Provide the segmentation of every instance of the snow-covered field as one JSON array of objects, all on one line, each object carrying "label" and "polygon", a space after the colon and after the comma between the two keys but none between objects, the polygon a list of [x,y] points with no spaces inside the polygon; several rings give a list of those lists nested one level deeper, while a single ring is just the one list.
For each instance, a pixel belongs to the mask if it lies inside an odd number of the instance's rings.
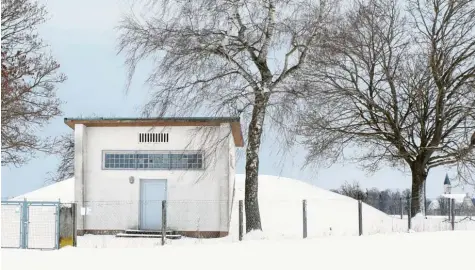
[{"label": "snow-covered field", "polygon": [[[297,238],[302,236],[302,200],[307,199],[308,231],[308,237],[358,235],[358,203],[354,199],[331,192],[298,180],[273,176],[259,175],[259,202],[263,228],[268,238]],[[408,232],[408,226],[407,217],[402,220],[398,217],[390,216],[368,205],[363,204],[363,234],[370,234]],[[412,221],[412,229],[417,232],[444,231],[451,228],[445,217],[414,217]],[[237,175],[236,184],[236,200],[244,199],[244,175]],[[475,221],[466,220],[455,224],[456,230],[475,230]],[[234,210],[231,227],[231,236],[236,237],[238,231],[237,212]],[[237,204],[232,208],[237,209]],[[465,218],[457,217],[456,220]]]},{"label": "snow-covered field", "polygon": [[[160,246],[160,239],[135,239],[88,235],[78,238],[78,248],[69,247],[54,251],[45,251],[10,249],[2,249],[1,268],[6,270],[31,269],[39,270],[70,269],[205,269],[290,269],[386,269],[419,269],[474,269],[474,263],[467,259],[473,257],[473,243],[475,243],[475,221],[456,222],[456,232],[449,231],[450,226],[445,217],[417,217],[412,220],[413,231],[446,231],[441,232],[407,233],[407,218],[389,216],[368,205],[363,205],[363,228],[364,236],[358,236],[358,208],[357,201],[293,179],[263,175],[259,176],[260,195],[259,200],[264,233],[253,233],[246,235],[243,242],[238,242],[238,200],[244,199],[244,175],[237,175],[236,190],[230,233],[228,237],[217,239],[197,239],[185,238],[178,240],[168,241],[166,246]],[[42,192],[35,192],[26,197],[48,200],[59,198],[63,201],[71,201],[71,192],[74,182],[69,180],[56,187],[44,188]],[[308,219],[308,239],[302,239],[302,199],[307,199]],[[457,259],[446,258],[448,254],[456,255]],[[61,199],[61,194],[67,197]]]},{"label": "snow-covered field", "polygon": [[[308,238],[316,238],[330,236],[358,236],[358,204],[356,200],[317,187],[298,180],[275,176],[259,175],[259,201],[264,233],[261,238],[273,240],[284,239],[297,239],[302,238],[302,200],[307,199],[308,227]],[[390,216],[370,206],[363,204],[363,234],[368,235],[377,234],[400,233],[408,231],[407,216],[403,220],[396,216]],[[160,239],[141,239],[119,238],[112,236],[99,236],[87,235],[78,239],[78,246],[85,248],[130,247],[154,247],[160,245]],[[228,237],[220,239],[184,239],[168,241],[169,245],[182,245],[202,243],[238,242],[238,201],[244,199],[244,175],[236,175],[235,198],[233,209],[230,233]],[[74,178],[64,181],[18,197],[17,200],[26,197],[30,200],[59,200],[66,202],[73,201]],[[414,217],[412,221],[412,231],[419,232],[449,231],[451,227],[446,217]],[[455,230],[475,230],[475,221],[464,220],[455,224]],[[198,219],[195,226],[199,229]],[[457,217],[457,221],[464,218],[465,217]]]},{"label": "snow-covered field", "polygon": [[475,231],[456,231],[452,232],[420,233],[363,236],[361,237],[324,237],[320,239],[267,241],[249,240],[238,243],[211,243],[197,246],[193,245],[177,246],[171,245],[155,248],[137,248],[133,249],[121,248],[100,249],[88,248],[66,248],[55,251],[46,251],[2,249],[1,270],[24,270],[89,269],[109,269],[113,270],[126,269],[204,269],[208,270],[219,269],[326,269],[377,270],[406,269],[474,269],[473,252],[473,244],[475,240]]},{"label": "snow-covered field", "polygon": [[[298,180],[274,176],[259,175],[259,202],[263,228],[264,232],[260,238],[273,240],[286,239],[302,239],[302,200],[307,199],[308,231],[308,238],[316,238],[330,236],[358,236],[358,204],[356,200],[317,187]],[[377,234],[400,233],[408,231],[408,222],[406,216],[402,220],[398,217],[390,216],[370,206],[363,204],[363,234],[368,235]],[[93,248],[122,247],[154,247],[160,245],[160,239],[141,239],[119,238],[112,236],[101,236],[87,235],[78,239],[78,246]],[[229,237],[218,239],[184,239],[168,241],[169,245],[182,245],[204,243],[238,242],[238,200],[244,199],[244,175],[237,175],[236,180],[235,202],[233,209],[230,233]],[[424,232],[447,231],[451,229],[450,223],[443,217],[427,217],[427,220],[419,216],[412,219],[412,230],[416,232]],[[455,230],[475,230],[475,221],[466,221],[455,224]],[[457,221],[465,217],[457,217]]]}]

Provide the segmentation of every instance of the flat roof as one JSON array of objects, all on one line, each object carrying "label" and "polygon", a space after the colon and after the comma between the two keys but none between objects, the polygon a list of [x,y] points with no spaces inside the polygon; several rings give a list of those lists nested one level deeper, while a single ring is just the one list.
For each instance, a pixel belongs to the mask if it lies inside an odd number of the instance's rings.
[{"label": "flat roof", "polygon": [[218,126],[222,123],[228,123],[230,124],[234,140],[236,146],[240,147],[244,146],[244,142],[239,117],[169,117],[147,118],[114,118],[97,117],[93,118],[64,118],[64,123],[74,130],[75,124],[82,124],[88,127],[114,127],[137,126]]}]

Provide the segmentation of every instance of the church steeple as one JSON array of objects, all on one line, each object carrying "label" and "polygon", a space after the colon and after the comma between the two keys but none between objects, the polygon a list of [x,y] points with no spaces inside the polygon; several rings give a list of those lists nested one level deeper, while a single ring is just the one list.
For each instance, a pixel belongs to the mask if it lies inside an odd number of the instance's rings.
[{"label": "church steeple", "polygon": [[447,172],[444,180],[444,194],[451,194],[451,185]]},{"label": "church steeple", "polygon": [[444,182],[444,185],[451,185],[447,172],[446,174]]}]

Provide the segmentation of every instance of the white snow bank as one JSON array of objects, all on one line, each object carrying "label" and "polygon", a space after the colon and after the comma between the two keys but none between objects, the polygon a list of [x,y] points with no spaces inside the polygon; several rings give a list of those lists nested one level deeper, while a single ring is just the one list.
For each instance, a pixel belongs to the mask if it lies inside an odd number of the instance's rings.
[{"label": "white snow bank", "polygon": [[[83,248],[70,248],[53,251],[45,251],[10,249],[1,249],[1,270],[31,269],[40,270],[62,270],[109,269],[120,270],[139,269],[143,270],[154,269],[204,269],[208,270],[277,269],[323,269],[327,270],[340,269],[363,270],[403,270],[410,264],[409,269],[473,269],[473,250],[469,246],[461,248],[461,243],[472,244],[475,237],[475,232],[451,232],[380,235],[357,237],[336,237],[315,239],[284,241],[246,241],[239,243],[227,243],[179,246],[169,245],[164,247],[123,249],[119,248],[105,249]],[[447,247],[457,247],[457,259],[447,259]]]},{"label": "white snow bank", "polygon": [[[259,202],[262,225],[264,233],[260,234],[254,233],[244,239],[274,239],[281,238],[294,239],[302,237],[302,200],[307,199],[308,238],[335,235],[358,235],[358,205],[356,200],[329,191],[298,180],[275,176],[259,175]],[[408,226],[407,218],[392,217],[370,206],[363,204],[363,234],[372,234],[394,232],[407,232]],[[26,198],[30,200],[51,201],[74,202],[74,178],[63,181],[14,198],[11,200],[22,200]],[[97,236],[78,241],[88,247],[117,247],[156,246],[156,241],[141,242],[136,239],[118,239],[114,237]],[[244,174],[236,175],[235,193],[230,230],[230,235],[226,240],[238,241],[238,201],[244,199]],[[451,226],[446,217],[430,218],[417,217],[412,219],[412,227],[415,232],[450,230]],[[475,229],[475,222],[467,219],[455,225],[457,230]],[[187,242],[187,240],[178,240],[177,242]]]},{"label": "white snow bank", "polygon": [[36,190],[13,198],[8,201],[22,201],[26,198],[29,201],[57,201],[59,200],[64,203],[69,203],[74,202],[74,177],[66,180],[46,186]]},{"label": "white snow bank", "polygon": [[[259,205],[263,230],[267,238],[302,238],[302,200],[307,199],[308,237],[336,235],[358,235],[358,204],[356,200],[312,185],[298,180],[283,177],[264,175],[259,175]],[[388,232],[402,232],[407,231],[407,221],[394,218],[368,205],[363,204],[363,233],[370,234]],[[244,200],[244,175],[236,175],[235,203],[232,209],[237,210],[237,200]],[[231,230],[231,234],[235,239],[238,234],[238,211],[233,211]]]}]

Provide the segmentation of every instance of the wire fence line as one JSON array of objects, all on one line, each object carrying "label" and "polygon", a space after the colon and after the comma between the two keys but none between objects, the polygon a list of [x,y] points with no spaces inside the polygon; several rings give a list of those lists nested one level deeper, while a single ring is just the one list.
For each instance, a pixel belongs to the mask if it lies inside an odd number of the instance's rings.
[{"label": "wire fence line", "polygon": [[[372,205],[365,203],[358,205],[358,201],[350,198],[338,196],[333,198],[314,198],[298,200],[283,199],[259,200],[260,212],[263,230],[267,238],[302,238],[305,225],[307,229],[307,237],[359,235],[361,230],[363,235],[382,233],[393,233],[408,232],[409,230],[417,232],[430,231],[443,231],[452,229],[452,217],[448,215],[450,210],[432,207],[425,217],[419,214],[411,218],[409,225],[408,212],[408,200],[404,198],[396,203],[390,201],[376,202]],[[245,235],[245,209],[236,201],[231,204],[227,201],[179,200],[166,200],[166,229],[174,233],[195,238],[225,237],[234,240],[239,240],[240,228]],[[126,230],[141,230],[144,220],[141,212],[150,207],[161,213],[162,201],[88,201],[84,203],[86,209],[85,224],[90,233],[111,234]],[[475,207],[468,207],[461,203],[454,202],[454,230],[461,230],[475,229]],[[157,225],[157,231],[163,226]]]},{"label": "wire fence line", "polygon": [[[439,215],[435,213],[424,216],[418,214],[409,219],[407,214],[410,209],[410,201],[405,198],[399,203],[385,209],[378,209],[365,203],[359,204],[359,201],[346,198],[309,199],[298,201],[259,201],[263,230],[269,238],[289,238],[316,237],[336,235],[340,236],[349,235],[368,235],[382,233],[398,233],[411,231],[418,232],[457,230],[475,230],[475,211],[474,207],[465,206],[461,203],[453,202],[452,215]],[[244,224],[246,222],[245,213],[241,213]],[[245,228],[245,224],[241,225]]]},{"label": "wire fence line", "polygon": [[[53,212],[42,207],[31,208],[31,220],[49,224],[30,231],[38,238],[51,244],[52,230],[59,235],[58,247],[77,244],[95,234],[108,235],[107,241],[121,241],[140,246],[148,241],[154,245],[171,244],[197,239],[205,241],[236,241],[250,239],[252,234],[246,235],[245,227],[246,218],[243,200],[233,201],[174,200],[160,201],[115,200],[117,201],[89,201],[81,202],[81,208],[76,208],[76,203],[60,203],[58,220],[59,224],[51,223]],[[420,214],[408,219],[411,200],[406,198],[398,200],[380,200],[366,203],[339,195],[327,198],[289,199],[260,199],[259,203],[263,234],[257,237],[269,239],[295,239],[334,236],[350,236],[412,232],[427,232],[457,230],[475,230],[475,207],[473,202],[449,200],[445,203],[431,204],[425,217]],[[12,247],[21,247],[23,209],[18,212],[18,205],[13,207],[2,202],[2,246],[6,243]],[[82,216],[84,223],[76,224],[77,216]],[[76,237],[77,233],[81,236],[85,234],[84,238]],[[214,240],[207,238],[220,238]]]},{"label": "wire fence line", "polygon": [[83,229],[85,233],[112,234],[122,231],[129,230],[148,230],[157,231],[161,230],[161,222],[166,220],[166,224],[167,230],[177,232],[186,235],[204,237],[223,236],[228,232],[231,216],[231,204],[229,201],[193,200],[166,200],[166,218],[162,218],[162,200],[134,200],[118,201],[87,201],[83,203],[83,215],[84,222]]},{"label": "wire fence line", "polygon": [[[389,198],[381,196],[378,197],[366,198],[364,202],[381,211],[389,215],[407,215],[407,208],[411,198],[409,197]],[[436,198],[426,198],[426,216],[449,216],[451,209],[451,199],[442,197]],[[475,216],[475,198],[466,197],[460,201],[454,201],[454,207],[455,215]]]}]

